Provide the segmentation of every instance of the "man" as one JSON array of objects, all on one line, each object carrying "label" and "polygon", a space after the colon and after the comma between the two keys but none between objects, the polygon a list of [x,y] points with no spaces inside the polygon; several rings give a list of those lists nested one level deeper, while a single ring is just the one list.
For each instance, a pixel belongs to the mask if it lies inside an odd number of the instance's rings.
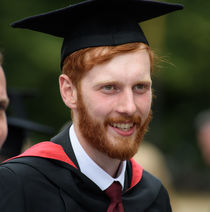
[{"label": "man", "polygon": [[151,74],[153,63],[153,55],[146,38],[138,23],[176,10],[183,9],[181,5],[139,0],[125,0],[121,1],[115,0],[90,0],[58,10],[32,17],[16,22],[12,26],[43,32],[64,38],[61,54],[61,63],[62,73],[59,78],[61,96],[66,106],[71,109],[73,125],[63,130],[49,142],[43,142],[34,146],[21,155],[2,164],[0,170],[0,211],[75,211],[79,212],[90,211],[126,212],[145,211],[171,211],[170,202],[167,192],[160,181],[145,171],[131,158],[136,152],[146,130],[151,117],[151,105],[152,99],[151,84]]},{"label": "man", "polygon": [[6,80],[4,72],[2,66],[3,61],[3,57],[0,51],[0,148],[1,148],[6,138],[7,134],[7,125],[6,114],[5,112],[8,105],[9,100],[8,99],[6,88]]},{"label": "man", "polygon": [[196,116],[195,121],[195,123],[198,146],[200,149],[203,159],[204,162],[209,168],[210,164],[210,110],[206,110],[201,112]]}]

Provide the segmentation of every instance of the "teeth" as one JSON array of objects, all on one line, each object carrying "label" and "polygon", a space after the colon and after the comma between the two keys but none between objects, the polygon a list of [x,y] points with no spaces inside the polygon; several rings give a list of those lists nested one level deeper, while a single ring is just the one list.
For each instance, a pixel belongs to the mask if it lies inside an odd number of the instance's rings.
[{"label": "teeth", "polygon": [[133,127],[133,123],[113,123],[112,126],[116,128],[118,128],[122,130],[127,131],[131,128]]}]

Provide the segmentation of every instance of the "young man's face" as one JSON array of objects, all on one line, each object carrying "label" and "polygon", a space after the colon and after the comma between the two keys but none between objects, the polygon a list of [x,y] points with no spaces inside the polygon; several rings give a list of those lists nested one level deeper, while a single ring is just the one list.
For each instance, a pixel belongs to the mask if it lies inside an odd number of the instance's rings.
[{"label": "young man's face", "polygon": [[104,64],[94,66],[81,80],[80,89],[78,90],[77,107],[76,118],[80,132],[84,140],[97,149],[113,158],[117,158],[122,160],[131,158],[135,154],[142,139],[150,119],[152,95],[151,87],[150,64],[149,53],[145,50],[139,50],[138,52],[128,53],[114,57],[112,60]]},{"label": "young man's face", "polygon": [[4,140],[6,139],[7,133],[7,124],[5,111],[7,107],[8,103],[8,99],[6,89],[6,80],[3,71],[2,67],[0,65],[0,149],[3,144]]}]

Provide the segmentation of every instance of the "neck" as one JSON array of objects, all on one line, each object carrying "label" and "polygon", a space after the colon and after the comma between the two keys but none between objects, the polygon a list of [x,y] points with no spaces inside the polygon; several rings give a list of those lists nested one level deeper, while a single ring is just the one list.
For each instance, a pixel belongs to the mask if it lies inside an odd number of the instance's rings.
[{"label": "neck", "polygon": [[111,176],[114,178],[118,175],[117,174],[121,161],[120,160],[111,158],[95,149],[90,150],[92,151],[87,151],[85,148],[85,150],[87,153],[92,159],[95,163],[96,163],[105,171]]}]

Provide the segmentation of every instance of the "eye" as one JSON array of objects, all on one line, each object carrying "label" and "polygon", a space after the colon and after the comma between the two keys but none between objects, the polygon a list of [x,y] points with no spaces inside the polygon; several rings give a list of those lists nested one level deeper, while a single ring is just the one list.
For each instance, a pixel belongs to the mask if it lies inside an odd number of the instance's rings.
[{"label": "eye", "polygon": [[102,88],[105,90],[110,91],[110,90],[114,90],[114,86],[112,85],[106,85]]},{"label": "eye", "polygon": [[133,89],[134,89],[135,92],[140,93],[140,94],[145,92],[146,91],[150,89],[150,84],[144,83],[140,83],[136,85],[135,85]]},{"label": "eye", "polygon": [[112,94],[118,91],[119,89],[118,90],[117,86],[113,85],[104,85],[101,90],[102,90],[103,93],[108,94]]}]

